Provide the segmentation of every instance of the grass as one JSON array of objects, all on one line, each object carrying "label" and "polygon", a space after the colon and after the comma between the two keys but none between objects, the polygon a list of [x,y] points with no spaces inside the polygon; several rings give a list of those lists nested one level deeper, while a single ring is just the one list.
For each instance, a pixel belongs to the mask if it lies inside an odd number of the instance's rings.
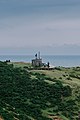
[{"label": "grass", "polygon": [[[39,76],[43,78],[40,80],[43,80],[49,84],[54,84],[55,82],[55,81],[59,80],[63,82],[64,85],[70,85],[73,89],[74,87],[73,96],[71,96],[73,98],[75,98],[74,94],[76,90],[76,88],[79,88],[80,86],[80,80],[79,78],[80,74],[80,70],[77,70],[77,68],[72,69],[74,68],[64,68],[62,67],[58,69],[54,68],[54,70],[37,70],[33,69],[35,70],[30,70],[30,72],[34,74],[31,75],[31,77],[33,80],[37,78],[35,74],[36,73],[38,73],[42,75],[43,76]],[[17,62],[12,62],[10,63],[14,65],[14,67],[21,67],[23,70],[25,66],[25,69],[32,67],[31,64],[32,63]],[[42,110],[42,112],[43,116],[48,117],[48,115],[50,115],[54,116],[56,114],[53,112],[53,108],[47,108],[46,110]],[[59,117],[63,119],[61,120],[68,120],[67,118],[61,115],[61,113],[59,113]],[[29,100],[29,98],[26,102],[29,104],[31,104]],[[31,120],[35,120],[30,116],[27,117],[30,118]],[[51,103],[45,103],[49,105]],[[39,77],[38,74],[37,76]],[[72,75],[74,76],[69,76]],[[70,98],[69,96],[69,100]],[[68,98],[66,99],[68,100]],[[76,118],[74,119],[76,120]],[[79,90],[80,92],[80,89]]]},{"label": "grass", "polygon": [[[31,70],[31,72],[35,73],[39,73],[44,74],[48,77],[52,78],[53,80],[53,81],[51,80],[46,79],[48,80],[45,79],[45,83],[46,82],[50,84],[53,84],[54,83],[54,80],[59,80],[63,82],[65,84],[69,85],[73,87],[78,86],[79,88],[80,84],[80,79],[76,77],[71,77],[70,75],[72,74],[76,76],[80,76],[80,72],[79,68],[75,67],[74,69],[74,67],[70,68],[59,67],[59,69],[55,68],[53,69],[55,70]],[[31,63],[19,62],[12,62],[10,63],[14,65],[14,67],[28,68],[31,68],[31,66],[32,68]],[[32,76],[33,80],[35,77],[36,76]]]},{"label": "grass", "polygon": [[19,62],[11,62],[14,66],[15,67],[21,67],[22,68],[27,67],[31,67],[31,63]]},{"label": "grass", "polygon": [[[53,80],[56,79],[54,80],[59,80],[63,82],[65,84],[67,84],[73,87],[77,85],[78,86],[80,86],[80,79],[76,77],[71,77],[70,75],[72,74],[76,76],[80,76],[80,72],[79,68],[75,67],[76,68],[71,67],[73,68],[69,68],[59,67],[59,69],[55,68],[53,69],[55,70],[31,70],[31,72],[36,73],[40,73],[44,74],[48,77],[52,78]],[[14,65],[14,67],[28,68],[31,68],[31,66],[32,68],[31,63],[19,62],[12,62],[10,63]],[[45,80],[45,82],[47,82],[51,84],[53,84],[54,81],[49,80]],[[33,79],[36,77],[32,76]]]},{"label": "grass", "polygon": [[[74,75],[80,74],[80,71],[76,72],[78,71],[75,72],[72,68],[67,69],[69,68],[63,68],[60,70],[55,70],[57,69],[51,70],[34,70],[32,71],[33,73],[37,72],[38,73],[42,73],[51,78],[54,80],[55,78],[55,80],[59,80],[63,82],[65,84],[67,84],[74,87],[74,86],[78,85],[76,86],[80,86],[80,79],[74,77],[70,77],[70,79],[68,79],[70,74],[70,73],[74,72],[76,74]],[[48,80],[48,82],[46,79],[47,82],[51,84],[53,82]]]},{"label": "grass", "polygon": [[43,80],[46,82],[50,84],[54,84],[55,82],[48,80]]}]

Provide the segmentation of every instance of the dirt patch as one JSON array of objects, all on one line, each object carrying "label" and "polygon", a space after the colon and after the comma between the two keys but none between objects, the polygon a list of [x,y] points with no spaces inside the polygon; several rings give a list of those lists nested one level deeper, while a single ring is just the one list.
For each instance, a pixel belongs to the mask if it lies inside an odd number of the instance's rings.
[{"label": "dirt patch", "polygon": [[49,119],[50,118],[53,120],[62,120],[60,117],[56,116],[49,115]]},{"label": "dirt patch", "polygon": [[5,120],[1,117],[0,115],[0,120]]}]

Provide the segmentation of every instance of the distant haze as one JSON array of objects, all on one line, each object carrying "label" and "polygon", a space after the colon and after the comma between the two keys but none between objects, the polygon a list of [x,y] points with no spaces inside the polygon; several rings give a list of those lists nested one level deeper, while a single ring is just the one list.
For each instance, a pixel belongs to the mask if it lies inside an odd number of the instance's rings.
[{"label": "distant haze", "polygon": [[44,54],[66,54],[66,55],[70,54],[74,55],[75,54],[80,54],[79,52],[80,50],[80,0],[0,0],[0,54],[12,54],[10,55],[17,54],[33,54],[37,51],[41,51],[43,55]]}]

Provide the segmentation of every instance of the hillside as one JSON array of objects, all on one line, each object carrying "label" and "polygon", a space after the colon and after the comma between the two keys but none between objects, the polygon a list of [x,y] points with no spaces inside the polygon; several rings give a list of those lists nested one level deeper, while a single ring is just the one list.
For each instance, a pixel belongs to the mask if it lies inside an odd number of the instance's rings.
[{"label": "hillside", "polygon": [[28,70],[29,65],[29,63],[27,68],[27,64],[22,64],[20,63],[21,66],[19,68],[19,63],[18,65],[14,63],[12,64],[8,64],[5,62],[0,62],[0,115],[3,120],[78,120],[78,115],[80,104],[80,69],[79,67],[75,68],[55,68],[55,69],[50,71],[48,70]]}]

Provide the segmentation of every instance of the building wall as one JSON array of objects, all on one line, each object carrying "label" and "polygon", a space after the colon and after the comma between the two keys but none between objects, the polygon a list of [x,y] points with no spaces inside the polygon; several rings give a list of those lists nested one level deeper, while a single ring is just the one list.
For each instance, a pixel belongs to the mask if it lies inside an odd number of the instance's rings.
[{"label": "building wall", "polygon": [[32,66],[38,66],[38,67],[42,66],[42,59],[33,59],[32,62]]}]

